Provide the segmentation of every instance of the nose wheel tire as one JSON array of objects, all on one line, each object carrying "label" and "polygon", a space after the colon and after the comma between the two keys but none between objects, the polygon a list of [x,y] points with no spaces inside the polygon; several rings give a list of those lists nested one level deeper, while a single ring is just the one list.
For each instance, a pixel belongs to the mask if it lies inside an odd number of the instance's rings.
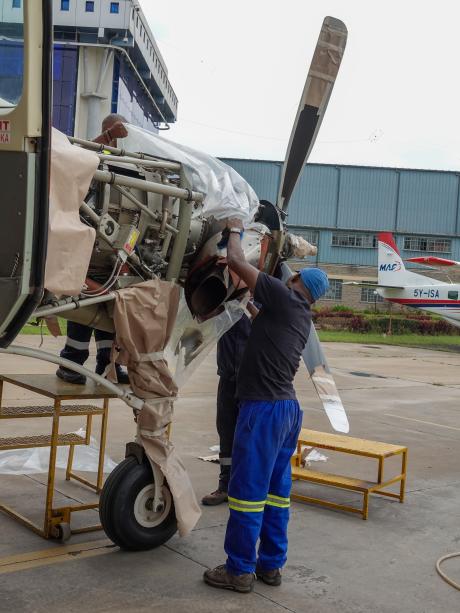
[{"label": "nose wheel tire", "polygon": [[108,477],[101,493],[99,508],[101,523],[108,537],[121,548],[128,550],[146,550],[155,548],[167,542],[177,531],[177,523],[172,495],[165,481],[163,485],[162,492],[163,503],[158,509],[154,508],[155,483],[151,467],[146,458],[140,464],[135,457],[128,457],[120,463]]}]

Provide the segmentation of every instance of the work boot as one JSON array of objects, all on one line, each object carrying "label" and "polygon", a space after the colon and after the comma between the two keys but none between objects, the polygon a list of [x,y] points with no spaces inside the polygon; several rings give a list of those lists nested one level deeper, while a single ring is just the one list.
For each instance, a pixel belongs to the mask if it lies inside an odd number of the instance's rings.
[{"label": "work boot", "polygon": [[247,573],[239,575],[230,574],[227,570],[225,563],[213,569],[207,570],[205,571],[203,576],[205,583],[213,587],[224,589],[232,590],[243,593],[248,593],[252,591],[254,585],[255,579],[254,573]]},{"label": "work boot", "polygon": [[56,372],[56,376],[66,382],[69,383],[82,385],[86,384],[86,378],[84,375],[61,366],[60,366]]},{"label": "work boot", "polygon": [[218,488],[217,490],[207,495],[202,498],[202,504],[206,506],[215,506],[228,501],[228,492]]},{"label": "work boot", "polygon": [[266,570],[268,571],[262,570],[259,566],[256,569],[256,575],[258,579],[259,579],[268,585],[277,586],[281,585],[282,579],[281,572],[280,574],[280,569]]}]

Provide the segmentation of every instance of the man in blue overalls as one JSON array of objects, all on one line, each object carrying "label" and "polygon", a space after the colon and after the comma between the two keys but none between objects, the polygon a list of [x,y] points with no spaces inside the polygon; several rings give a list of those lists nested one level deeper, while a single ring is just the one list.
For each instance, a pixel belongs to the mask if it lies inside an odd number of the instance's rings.
[{"label": "man in blue overalls", "polygon": [[[327,275],[318,268],[305,268],[291,278],[287,284],[258,270],[247,262],[240,244],[242,225],[240,220],[232,219],[227,222],[228,233],[227,259],[229,268],[239,276],[253,293],[255,301],[262,305],[259,313],[254,320],[237,377],[237,394],[240,404],[232,455],[232,469],[228,494],[230,514],[225,539],[226,563],[204,573],[204,581],[214,587],[244,592],[252,591],[256,573],[259,579],[270,585],[281,585],[281,570],[287,559],[287,530],[289,515],[291,480],[291,457],[295,450],[302,421],[302,412],[296,399],[293,382],[311,327],[311,305],[329,289]],[[258,553],[255,546],[260,538]]]}]

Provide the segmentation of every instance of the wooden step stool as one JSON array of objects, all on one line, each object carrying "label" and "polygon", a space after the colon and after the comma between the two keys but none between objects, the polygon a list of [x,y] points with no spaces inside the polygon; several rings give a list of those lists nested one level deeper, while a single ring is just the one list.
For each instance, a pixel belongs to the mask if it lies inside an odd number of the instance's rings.
[{"label": "wooden step stool", "polygon": [[[66,383],[54,375],[0,375],[0,420],[36,418],[52,418],[52,426],[50,435],[42,435],[0,438],[0,450],[8,450],[25,448],[50,447],[50,454],[47,484],[44,522],[43,527],[37,525],[5,504],[0,504],[0,509],[44,538],[59,538],[66,541],[72,533],[81,533],[100,529],[101,525],[94,525],[74,530],[70,529],[71,513],[98,508],[98,503],[88,504],[76,504],[53,509],[53,501],[56,467],[57,447],[62,446],[69,446],[69,453],[65,480],[75,479],[99,493],[102,489],[109,400],[116,397],[105,388],[89,380],[84,386]],[[101,422],[98,466],[96,482],[93,483],[71,472],[75,445],[90,445],[93,416],[101,416]],[[28,390],[54,400],[51,406],[2,406],[3,385],[5,382]],[[60,418],[72,416],[86,416],[86,436],[82,437],[74,433],[66,434],[59,434]],[[103,399],[103,405],[81,404],[81,400],[98,400]],[[79,404],[67,405],[61,404],[66,400],[77,400]]]},{"label": "wooden step stool", "polygon": [[[298,440],[297,451],[292,460],[292,480],[300,480],[362,493],[364,498],[362,508],[357,508],[291,492],[292,499],[321,505],[336,509],[344,510],[361,514],[363,519],[368,519],[368,507],[369,495],[372,493],[399,499],[400,503],[404,502],[407,462],[407,448],[402,446],[355,438],[344,435],[333,434],[310,430],[302,428]],[[369,481],[307,469],[301,466],[301,449],[303,445],[312,447],[332,450],[344,453],[378,459],[378,473],[376,482]],[[389,479],[384,480],[384,459],[396,455],[402,455],[401,473]],[[399,494],[382,490],[397,482],[401,483]]]}]

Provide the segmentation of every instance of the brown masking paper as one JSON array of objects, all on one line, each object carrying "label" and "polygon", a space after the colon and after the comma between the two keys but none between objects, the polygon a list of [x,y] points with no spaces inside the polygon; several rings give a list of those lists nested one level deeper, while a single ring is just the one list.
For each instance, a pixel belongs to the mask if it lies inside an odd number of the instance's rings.
[{"label": "brown masking paper", "polygon": [[127,366],[132,389],[137,396],[145,400],[143,407],[137,416],[138,435],[148,457],[151,462],[158,465],[166,479],[173,497],[180,536],[186,536],[196,524],[201,514],[188,474],[172,442],[168,439],[167,430],[173,415],[173,402],[177,392],[177,387],[170,372],[163,352],[170,338],[177,315],[180,293],[178,285],[156,279],[135,285],[117,292],[114,311],[114,321],[116,332],[116,348],[114,358],[117,362]]},{"label": "brown masking paper", "polygon": [[94,152],[72,145],[64,134],[53,128],[52,133],[50,180],[48,242],[45,275],[45,288],[58,296],[65,295],[78,295],[83,287],[87,273],[95,238],[95,230],[80,221],[79,210],[89,189],[91,181],[99,163],[99,158]]}]

